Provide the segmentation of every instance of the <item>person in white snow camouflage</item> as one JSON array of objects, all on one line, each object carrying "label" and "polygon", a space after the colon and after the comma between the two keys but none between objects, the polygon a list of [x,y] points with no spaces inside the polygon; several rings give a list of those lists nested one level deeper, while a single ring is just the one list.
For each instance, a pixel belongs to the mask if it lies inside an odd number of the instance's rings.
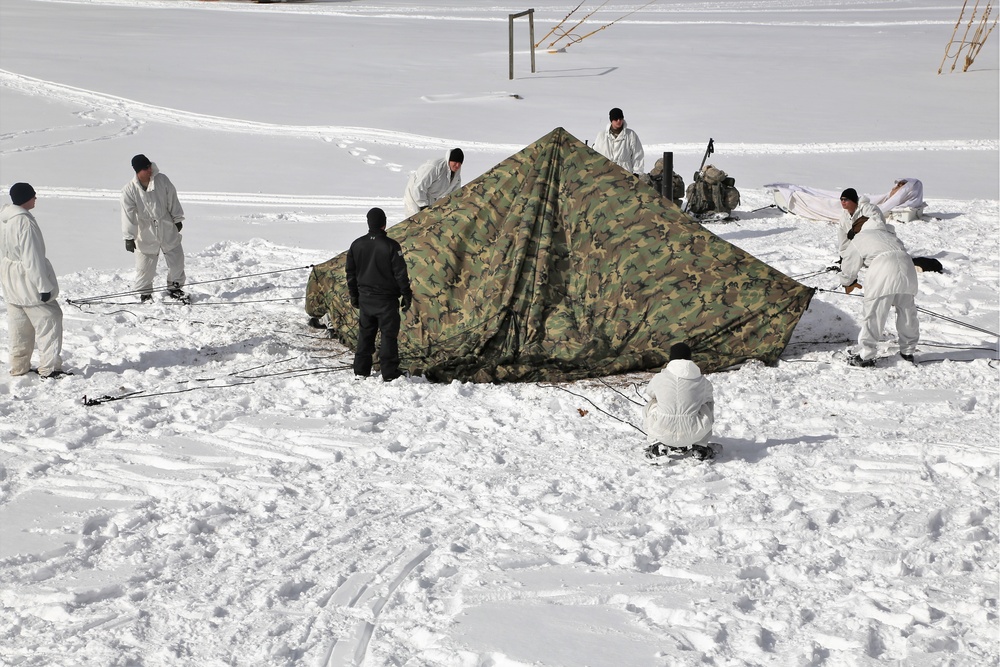
[{"label": "person in white snow camouflage", "polygon": [[461,168],[464,161],[464,152],[459,148],[454,148],[444,157],[431,160],[420,166],[409,178],[404,193],[404,206],[407,217],[411,216],[428,207],[436,201],[461,188]]},{"label": "person in white snow camouflage", "polygon": [[5,206],[0,213],[0,283],[7,306],[10,356],[10,375],[17,376],[26,374],[31,370],[30,363],[33,350],[38,347],[40,359],[37,371],[43,377],[57,377],[70,374],[62,370],[63,314],[57,300],[59,289],[55,273],[46,255],[45,243],[38,225],[31,211],[36,205],[36,193],[29,183],[15,183],[10,189],[11,204]]},{"label": "person in white snow camouflage", "polygon": [[609,124],[597,137],[594,142],[594,150],[626,170],[636,174],[644,174],[644,153],[642,145],[636,133],[628,127],[621,108],[612,108],[609,113]]},{"label": "person in white snow camouflage", "polygon": [[162,252],[167,266],[168,294],[174,298],[184,298],[183,287],[186,281],[184,252],[181,244],[184,213],[173,184],[144,154],[133,156],[131,163],[136,175],[123,188],[121,194],[121,219],[126,251],[135,254],[136,274],[133,289],[141,293],[140,301],[152,301],[153,281],[160,252]]},{"label": "person in white snow camouflage", "polygon": [[649,445],[646,450],[650,458],[665,454],[672,450],[683,450],[695,448],[705,452],[710,450],[709,439],[712,435],[714,423],[714,403],[713,386],[691,359],[691,350],[687,344],[679,343],[670,347],[668,364],[651,380],[644,393],[649,400],[643,409],[644,427]]},{"label": "person in white snow camouflage", "polygon": [[[858,194],[852,187],[841,193],[841,204],[844,210],[840,223],[842,264],[841,269],[841,283],[847,293],[857,289],[864,289],[863,319],[856,353],[848,358],[848,363],[855,366],[874,367],[878,343],[891,307],[896,309],[896,326],[900,354],[904,360],[912,361],[919,338],[919,322],[914,298],[918,290],[917,274],[912,260],[903,244],[886,224],[881,210],[864,200],[859,203]],[[865,287],[858,283],[859,271],[867,267]]]},{"label": "person in white snow camouflage", "polygon": [[842,258],[850,241],[848,237],[853,226],[860,220],[866,221],[870,220],[874,223],[867,228],[871,229],[876,227],[883,228],[894,234],[893,228],[887,225],[884,215],[879,207],[872,204],[867,196],[860,196],[854,188],[847,188],[842,193],[840,198],[841,212],[838,222],[838,250]]}]

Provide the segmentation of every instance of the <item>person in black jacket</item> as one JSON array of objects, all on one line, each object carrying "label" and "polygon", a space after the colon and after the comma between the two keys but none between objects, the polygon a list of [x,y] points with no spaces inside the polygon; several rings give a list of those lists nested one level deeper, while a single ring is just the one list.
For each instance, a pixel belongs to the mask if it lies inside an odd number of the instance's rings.
[{"label": "person in black jacket", "polygon": [[358,342],[353,366],[356,377],[368,377],[372,370],[376,333],[381,332],[379,359],[383,381],[391,381],[401,376],[397,337],[400,327],[400,308],[406,313],[412,304],[412,292],[400,244],[386,235],[386,215],[381,208],[373,208],[367,213],[368,233],[353,242],[346,257],[346,276],[352,306],[360,309]]}]

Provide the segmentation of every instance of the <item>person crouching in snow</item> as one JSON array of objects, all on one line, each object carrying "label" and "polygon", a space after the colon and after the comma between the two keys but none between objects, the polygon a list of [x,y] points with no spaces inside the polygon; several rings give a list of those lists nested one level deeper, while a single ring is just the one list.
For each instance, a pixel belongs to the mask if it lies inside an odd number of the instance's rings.
[{"label": "person crouching in snow", "polygon": [[36,193],[29,183],[15,183],[10,189],[11,205],[4,206],[0,214],[0,283],[7,306],[9,331],[10,371],[11,376],[25,375],[31,370],[30,363],[33,350],[37,344],[40,357],[38,372],[41,377],[54,378],[73,374],[62,370],[63,314],[57,300],[59,289],[55,273],[46,255],[45,245],[39,226],[30,211],[35,207]]},{"label": "person crouching in snow", "polygon": [[877,346],[891,307],[896,309],[896,327],[901,358],[911,362],[919,339],[919,326],[914,297],[918,290],[916,271],[912,260],[903,244],[887,226],[878,207],[870,207],[866,215],[857,216],[860,209],[855,192],[851,188],[842,194],[841,201],[844,211],[855,220],[846,232],[841,249],[842,256],[841,283],[847,293],[863,287],[857,282],[861,268],[867,268],[864,291],[863,319],[856,353],[848,357],[849,365],[868,368],[875,365]]},{"label": "person crouching in snow", "polygon": [[152,300],[153,282],[159,255],[162,250],[167,267],[168,295],[181,300],[185,295],[182,289],[186,281],[184,252],[181,244],[184,213],[173,184],[144,154],[133,156],[131,163],[135,175],[121,190],[121,219],[126,251],[135,254],[136,275],[133,289],[141,294],[140,301],[144,303]]},{"label": "person crouching in snow", "polygon": [[713,386],[691,359],[691,350],[687,344],[677,343],[670,348],[668,364],[651,380],[644,393],[650,400],[643,409],[644,426],[649,444],[646,449],[646,458],[654,458],[690,449],[700,459],[710,458],[715,453],[708,441],[712,434],[714,423],[714,407]]},{"label": "person crouching in snow", "polygon": [[461,188],[461,169],[464,162],[464,152],[459,148],[454,148],[444,157],[428,161],[417,169],[409,178],[404,193],[404,207],[407,217],[414,215],[432,205],[438,200]]}]

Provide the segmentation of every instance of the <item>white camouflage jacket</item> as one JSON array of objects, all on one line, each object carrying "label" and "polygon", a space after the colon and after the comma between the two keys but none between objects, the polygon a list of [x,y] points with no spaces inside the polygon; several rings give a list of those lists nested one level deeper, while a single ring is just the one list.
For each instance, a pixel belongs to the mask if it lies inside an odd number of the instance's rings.
[{"label": "white camouflage jacket", "polygon": [[36,306],[42,304],[40,294],[48,292],[54,300],[60,292],[53,268],[46,257],[45,245],[39,226],[31,213],[20,206],[8,204],[0,212],[0,286],[7,304],[19,306]]},{"label": "white camouflage jacket", "polygon": [[121,217],[123,237],[127,240],[135,240],[137,249],[144,254],[156,254],[161,250],[170,250],[181,243],[182,237],[175,224],[184,220],[184,212],[178,199],[176,189],[166,175],[160,173],[154,162],[152,166],[152,177],[147,188],[143,188],[136,175],[123,187],[121,195]]},{"label": "white camouflage jacket", "polygon": [[611,125],[610,120],[606,127],[597,137],[594,142],[594,149],[599,153],[629,172],[639,174],[644,173],[644,150],[636,133],[628,128],[627,121],[623,121],[623,128],[617,137],[611,133]]},{"label": "white camouflage jacket", "polygon": [[434,159],[420,166],[409,178],[404,194],[404,205],[407,216],[415,215],[423,207],[429,206],[438,200],[455,191],[461,187],[461,166],[456,172],[452,173],[449,165],[450,150],[443,158]]},{"label": "white camouflage jacket", "polygon": [[645,429],[649,443],[661,443],[675,447],[686,447],[698,442],[711,433],[714,423],[714,398],[712,385],[702,374],[698,366],[693,361],[676,359],[671,361],[650,382],[644,391],[649,400],[643,411]]}]

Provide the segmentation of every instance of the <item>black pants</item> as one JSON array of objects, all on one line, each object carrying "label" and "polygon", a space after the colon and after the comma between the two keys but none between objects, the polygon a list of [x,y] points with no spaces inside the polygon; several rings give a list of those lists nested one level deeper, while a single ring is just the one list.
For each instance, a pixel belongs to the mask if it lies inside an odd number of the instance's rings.
[{"label": "black pants", "polygon": [[398,346],[397,338],[400,327],[399,297],[376,297],[360,295],[359,329],[358,342],[353,367],[356,375],[367,377],[371,373],[377,331],[381,333],[381,342],[379,350],[379,361],[383,380],[390,381],[400,376]]}]

